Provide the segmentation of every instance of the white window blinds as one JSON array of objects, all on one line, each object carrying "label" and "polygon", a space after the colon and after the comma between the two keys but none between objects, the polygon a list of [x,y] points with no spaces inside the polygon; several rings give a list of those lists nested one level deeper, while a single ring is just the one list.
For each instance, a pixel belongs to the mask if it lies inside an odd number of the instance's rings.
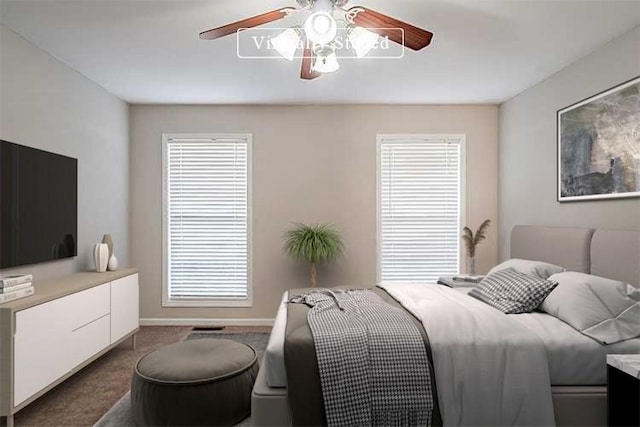
[{"label": "white window blinds", "polygon": [[248,198],[250,137],[175,138],[165,136],[165,236],[166,290],[169,301],[244,300],[249,299],[249,235]]},{"label": "white window blinds", "polygon": [[381,282],[420,282],[435,283],[439,276],[458,274],[459,269],[460,237],[462,183],[463,179],[462,156],[463,136],[427,137],[402,136],[394,137],[378,136],[378,277]]}]

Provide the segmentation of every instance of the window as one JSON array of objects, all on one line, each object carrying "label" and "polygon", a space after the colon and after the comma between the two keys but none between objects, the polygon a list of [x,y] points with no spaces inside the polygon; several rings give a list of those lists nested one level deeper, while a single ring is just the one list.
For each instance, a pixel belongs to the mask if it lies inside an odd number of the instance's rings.
[{"label": "window", "polygon": [[458,274],[460,257],[460,235],[464,174],[464,135],[378,135],[378,282],[422,282],[435,283],[440,276]]},{"label": "window", "polygon": [[250,230],[250,167],[251,135],[164,135],[163,142],[163,306],[251,306],[250,246],[249,242]]}]

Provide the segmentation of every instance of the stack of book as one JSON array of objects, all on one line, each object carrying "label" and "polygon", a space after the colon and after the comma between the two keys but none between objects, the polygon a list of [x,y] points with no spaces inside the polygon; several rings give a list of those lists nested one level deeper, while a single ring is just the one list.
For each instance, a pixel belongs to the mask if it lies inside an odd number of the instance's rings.
[{"label": "stack of book", "polygon": [[440,277],[437,282],[439,284],[454,288],[459,287],[473,287],[482,280],[486,276],[480,275],[472,275],[460,274],[462,275]]},{"label": "stack of book", "polygon": [[0,304],[7,302],[14,301],[34,294],[34,288],[32,284],[32,275],[22,275],[8,275],[4,276],[0,275]]},{"label": "stack of book", "polygon": [[478,283],[484,279],[485,275],[477,275],[462,274],[454,276],[453,275],[453,280],[460,281],[465,281],[469,282]]}]

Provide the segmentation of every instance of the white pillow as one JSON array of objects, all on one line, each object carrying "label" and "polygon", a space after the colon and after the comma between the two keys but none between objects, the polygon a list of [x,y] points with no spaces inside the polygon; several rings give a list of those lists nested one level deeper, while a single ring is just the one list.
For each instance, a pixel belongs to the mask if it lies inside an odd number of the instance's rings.
[{"label": "white pillow", "polygon": [[491,275],[491,274],[504,269],[511,268],[521,273],[539,277],[543,279],[547,279],[554,274],[566,271],[563,267],[552,264],[536,261],[513,258],[506,261],[492,268],[487,275]]},{"label": "white pillow", "polygon": [[603,344],[610,344],[640,336],[640,290],[624,282],[609,279],[577,272],[566,272],[552,275],[549,279],[559,284],[548,296],[538,308],[564,321],[583,334]]}]

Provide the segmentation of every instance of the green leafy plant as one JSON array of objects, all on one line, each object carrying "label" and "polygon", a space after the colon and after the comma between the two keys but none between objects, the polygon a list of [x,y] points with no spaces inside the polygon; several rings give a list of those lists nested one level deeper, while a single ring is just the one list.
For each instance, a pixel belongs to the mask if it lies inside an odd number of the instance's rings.
[{"label": "green leafy plant", "polygon": [[486,233],[491,223],[490,219],[486,219],[480,226],[476,231],[475,235],[469,227],[464,227],[463,232],[462,238],[465,244],[467,254],[470,258],[474,258],[476,253],[476,248],[478,244],[486,238]]},{"label": "green leafy plant", "polygon": [[310,279],[312,288],[316,286],[316,265],[331,262],[344,253],[344,247],[339,231],[331,224],[324,224],[308,225],[296,223],[294,227],[286,232],[284,238],[284,250],[291,258],[297,261],[304,261],[310,263]]}]

